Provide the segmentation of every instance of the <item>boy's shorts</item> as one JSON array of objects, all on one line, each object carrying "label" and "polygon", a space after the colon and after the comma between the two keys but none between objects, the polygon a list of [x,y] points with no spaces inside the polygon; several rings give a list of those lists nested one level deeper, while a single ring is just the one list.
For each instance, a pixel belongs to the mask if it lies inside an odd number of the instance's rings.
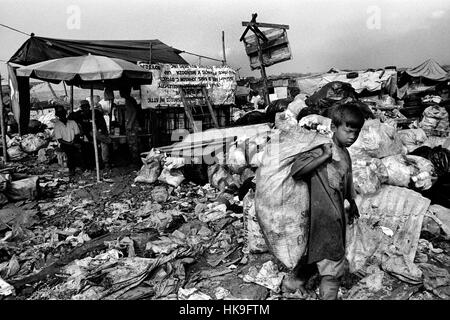
[{"label": "boy's shorts", "polygon": [[344,275],[345,267],[345,255],[343,258],[337,261],[336,261],[325,259],[317,262],[317,267],[320,275],[323,276],[332,276],[338,278]]}]

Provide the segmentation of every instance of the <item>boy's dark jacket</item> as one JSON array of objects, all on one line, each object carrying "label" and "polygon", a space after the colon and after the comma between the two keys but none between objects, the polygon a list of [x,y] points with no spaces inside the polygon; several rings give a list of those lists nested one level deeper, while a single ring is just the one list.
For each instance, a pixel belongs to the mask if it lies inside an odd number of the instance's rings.
[{"label": "boy's dark jacket", "polygon": [[[337,261],[341,259],[345,254],[345,235],[347,220],[344,208],[344,199],[353,199],[354,193],[352,178],[352,169],[350,156],[346,148],[340,148],[333,146],[338,153],[340,161],[330,160],[314,170],[307,176],[301,178],[308,183],[310,190],[310,224],[307,259],[307,263],[314,263],[326,259]],[[316,158],[322,155],[322,148],[317,148],[307,152],[303,153],[299,155],[296,161],[298,171]]]}]

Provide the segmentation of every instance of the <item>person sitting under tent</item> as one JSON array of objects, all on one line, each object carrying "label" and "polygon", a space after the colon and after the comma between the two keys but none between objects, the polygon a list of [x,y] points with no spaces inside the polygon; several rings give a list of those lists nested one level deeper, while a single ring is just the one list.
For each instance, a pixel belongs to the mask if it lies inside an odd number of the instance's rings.
[{"label": "person sitting under tent", "polygon": [[65,108],[60,105],[55,105],[55,116],[58,118],[55,123],[54,128],[53,135],[55,139],[59,142],[60,147],[67,157],[67,165],[69,170],[69,174],[71,175],[75,174],[76,167],[83,167],[83,159],[81,151],[81,147],[80,130],[76,122],[72,120],[67,119],[67,113]]}]

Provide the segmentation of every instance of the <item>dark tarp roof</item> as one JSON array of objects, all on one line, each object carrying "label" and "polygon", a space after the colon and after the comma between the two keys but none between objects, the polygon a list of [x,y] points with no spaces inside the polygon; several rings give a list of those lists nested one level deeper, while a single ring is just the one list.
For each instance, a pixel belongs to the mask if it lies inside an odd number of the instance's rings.
[{"label": "dark tarp roof", "polygon": [[438,81],[444,81],[450,79],[449,75],[446,70],[435,61],[431,59],[429,59],[424,62],[418,66],[414,68],[406,70],[406,73],[413,77],[422,77]]},{"label": "dark tarp roof", "polygon": [[123,59],[135,63],[138,61],[148,61],[150,53],[150,43],[152,44],[151,51],[152,63],[189,64],[179,55],[182,51],[171,47],[156,39],[154,40],[75,40],[57,39],[31,36],[8,61],[22,65],[28,65],[47,60],[73,56],[78,56],[91,54]]}]

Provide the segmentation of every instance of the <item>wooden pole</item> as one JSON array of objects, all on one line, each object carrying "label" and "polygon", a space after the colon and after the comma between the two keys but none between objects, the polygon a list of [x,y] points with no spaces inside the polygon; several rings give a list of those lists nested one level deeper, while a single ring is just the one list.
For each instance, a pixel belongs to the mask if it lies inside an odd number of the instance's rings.
[{"label": "wooden pole", "polygon": [[5,125],[4,118],[4,113],[3,96],[1,84],[1,74],[0,77],[0,117],[1,133],[2,145],[4,162],[6,163],[8,160],[7,148],[6,135]]},{"label": "wooden pole", "polygon": [[263,57],[261,45],[259,37],[256,35],[255,34],[256,38],[258,47],[258,53],[261,71],[261,78],[262,76],[264,86],[263,87],[265,104],[267,105],[270,103],[268,90],[267,79],[265,68],[263,60]]},{"label": "wooden pole", "polygon": [[95,109],[93,101],[93,86],[91,86],[90,97],[92,116],[92,124],[93,138],[94,148],[95,158],[96,170],[97,182],[100,182],[100,175],[99,164],[98,149],[96,137],[97,135],[97,130],[95,120]]},{"label": "wooden pole", "polygon": [[72,84],[70,87],[70,98],[71,112],[73,112],[74,108],[74,89]]},{"label": "wooden pole", "polygon": [[222,33],[222,42],[223,56],[223,60],[222,65],[225,66],[226,64],[226,59],[225,44],[225,34],[223,30]]},{"label": "wooden pole", "polygon": [[55,102],[59,101],[58,100],[58,97],[55,92],[53,88],[50,83],[51,82],[47,82],[47,84],[53,96],[56,101]]}]

